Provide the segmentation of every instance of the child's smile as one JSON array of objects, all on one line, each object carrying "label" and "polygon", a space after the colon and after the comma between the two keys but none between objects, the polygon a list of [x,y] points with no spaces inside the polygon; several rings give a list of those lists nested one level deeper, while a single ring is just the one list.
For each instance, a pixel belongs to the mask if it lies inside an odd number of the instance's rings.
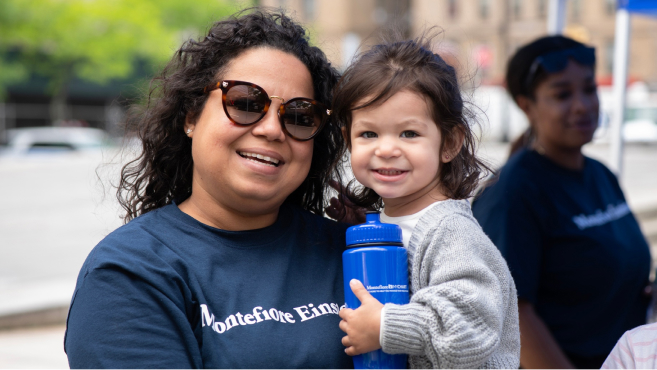
[{"label": "child's smile", "polygon": [[411,202],[413,207],[421,209],[443,197],[439,185],[441,134],[429,111],[427,104],[421,96],[413,92],[405,90],[397,93],[381,104],[353,111],[351,131],[351,161],[353,171],[359,182],[377,192],[386,204],[386,213],[389,214],[389,208],[399,204],[407,205]]},{"label": "child's smile", "polygon": [[371,171],[375,177],[382,181],[398,181],[402,179],[405,175],[410,172],[406,170],[390,169],[375,169]]}]

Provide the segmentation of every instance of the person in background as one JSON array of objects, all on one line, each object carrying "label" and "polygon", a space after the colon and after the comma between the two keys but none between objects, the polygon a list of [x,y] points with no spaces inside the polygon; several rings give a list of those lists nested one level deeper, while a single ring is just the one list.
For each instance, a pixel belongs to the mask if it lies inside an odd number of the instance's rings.
[{"label": "person in background", "polygon": [[506,78],[508,92],[528,118],[530,126],[526,133],[513,144],[512,155],[496,176],[473,201],[473,211],[476,218],[506,259],[518,289],[521,339],[521,368],[599,368],[623,332],[645,323],[649,299],[643,291],[649,285],[650,255],[648,245],[627,203],[616,177],[603,164],[584,155],[581,148],[591,141],[598,124],[599,104],[595,79],[595,49],[565,37],[551,36],[538,39],[520,48],[509,60]]},{"label": "person in background", "polygon": [[71,368],[349,368],[354,365],[341,346],[338,310],[344,300],[341,259],[347,226],[322,217],[331,166],[342,152],[343,143],[340,129],[329,121],[331,92],[339,76],[320,49],[310,46],[304,29],[283,14],[252,10],[213,24],[206,37],[186,42],[156,81],[157,89],[149,94],[149,103],[138,125],[143,148],[141,155],[123,168],[118,197],[126,212],[127,223],[100,242],[89,255],[80,272],[70,308],[64,345]]},{"label": "person in background", "polygon": [[652,323],[635,328],[624,333],[603,364],[601,369],[653,369],[657,368],[657,323]]}]

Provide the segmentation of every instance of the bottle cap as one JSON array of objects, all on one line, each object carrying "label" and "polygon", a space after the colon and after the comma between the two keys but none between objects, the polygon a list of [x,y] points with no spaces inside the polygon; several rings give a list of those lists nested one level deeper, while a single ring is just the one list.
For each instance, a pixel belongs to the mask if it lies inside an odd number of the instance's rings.
[{"label": "bottle cap", "polygon": [[366,212],[366,222],[362,224],[350,227],[346,233],[346,242],[347,246],[358,244],[385,243],[397,244],[401,245],[402,241],[402,232],[400,227],[394,224],[384,223],[380,222],[380,216],[378,212]]}]

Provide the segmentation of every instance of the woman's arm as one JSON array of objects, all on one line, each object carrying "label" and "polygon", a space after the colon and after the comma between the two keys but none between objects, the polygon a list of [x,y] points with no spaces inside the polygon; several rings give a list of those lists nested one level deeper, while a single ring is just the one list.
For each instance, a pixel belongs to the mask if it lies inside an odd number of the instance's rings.
[{"label": "woman's arm", "polygon": [[[78,285],[70,308],[65,339],[65,348],[71,368],[197,368],[203,366],[200,352],[196,338],[186,315],[182,295],[178,298],[166,293],[163,285],[157,286],[134,273],[118,268],[97,268],[88,273]],[[173,279],[168,279],[174,285]]]},{"label": "woman's arm", "polygon": [[537,315],[532,304],[521,299],[518,303],[520,328],[521,334],[521,352],[520,363],[522,368],[528,369],[532,368],[571,369],[575,367],[568,359],[541,318]]}]

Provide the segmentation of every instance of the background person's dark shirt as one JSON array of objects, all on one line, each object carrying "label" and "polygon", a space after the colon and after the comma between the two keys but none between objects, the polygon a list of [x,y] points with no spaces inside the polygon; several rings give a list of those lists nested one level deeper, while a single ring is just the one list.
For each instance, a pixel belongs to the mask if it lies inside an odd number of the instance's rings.
[{"label": "background person's dark shirt", "polygon": [[531,302],[563,350],[574,357],[604,359],[625,331],[645,323],[648,300],[641,293],[647,285],[650,268],[650,251],[636,220],[630,211],[616,178],[604,165],[587,157],[582,171],[572,171],[559,166],[534,151],[523,150],[511,158],[501,170],[498,181],[487,188],[473,201],[473,212],[484,230],[506,258],[517,287],[519,298]]},{"label": "background person's dark shirt", "polygon": [[346,226],[289,206],[283,206],[275,223],[263,229],[239,232],[224,231],[204,225],[180,211],[176,205],[169,205],[139,217],[107,236],[89,255],[80,272],[69,315],[65,345],[71,368],[337,368],[354,367],[351,358],[345,354],[341,339],[344,334],[339,328],[338,308],[344,301],[341,256],[344,247]]}]

